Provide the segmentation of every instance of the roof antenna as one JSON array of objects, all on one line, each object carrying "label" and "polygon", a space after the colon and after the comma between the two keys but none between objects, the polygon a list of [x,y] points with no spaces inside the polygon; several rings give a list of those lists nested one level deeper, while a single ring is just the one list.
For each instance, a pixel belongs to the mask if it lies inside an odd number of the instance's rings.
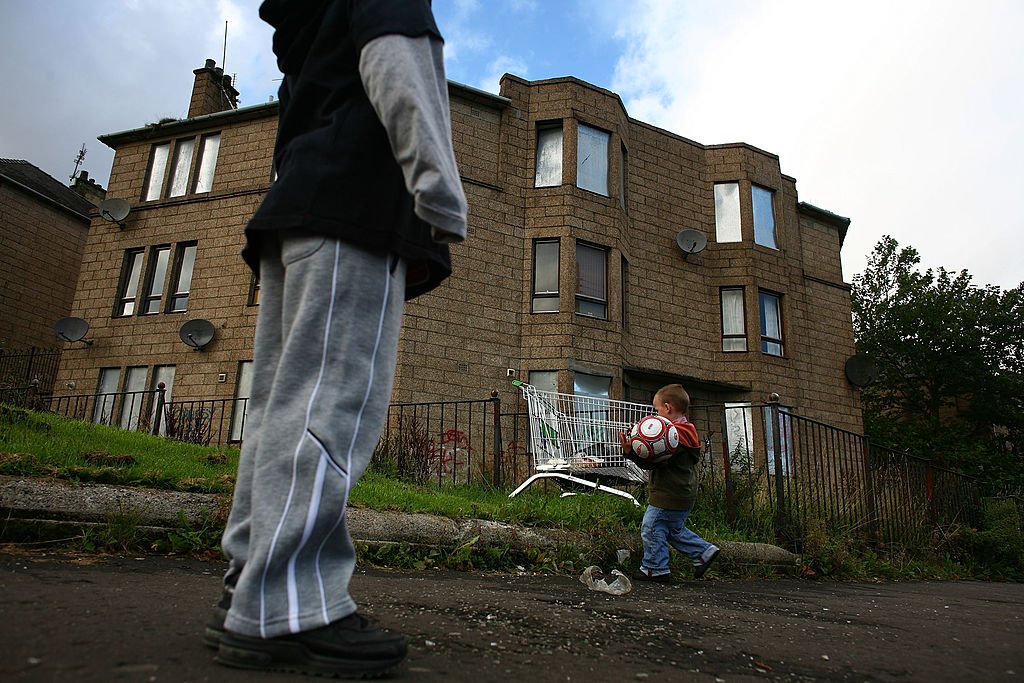
[{"label": "roof antenna", "polygon": [[225,25],[222,57],[221,68],[226,74],[226,47],[228,31],[228,22],[229,21],[225,20]]},{"label": "roof antenna", "polygon": [[84,142],[75,157],[75,164],[74,169],[70,177],[71,181],[74,181],[81,163],[84,159],[86,155],[87,150]]}]

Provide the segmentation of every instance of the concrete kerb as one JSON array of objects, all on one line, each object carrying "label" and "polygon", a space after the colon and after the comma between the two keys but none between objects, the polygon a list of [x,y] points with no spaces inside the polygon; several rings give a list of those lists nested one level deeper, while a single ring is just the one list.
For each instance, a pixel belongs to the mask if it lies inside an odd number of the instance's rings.
[{"label": "concrete kerb", "polygon": [[[228,495],[179,492],[111,485],[79,484],[57,480],[0,476],[0,513],[4,518],[47,523],[75,523],[88,526],[103,525],[113,514],[129,512],[138,516],[139,526],[168,529],[179,528],[183,520],[190,525],[200,526],[211,517],[216,518],[226,514],[230,499]],[[354,539],[371,544],[403,543],[452,548],[472,542],[521,550],[530,548],[585,547],[591,540],[586,534],[564,530],[531,528],[477,519],[458,521],[428,514],[370,510],[352,506],[349,510],[349,529]],[[769,566],[783,571],[799,568],[799,557],[779,547],[767,544],[719,541],[723,560],[733,564]],[[639,539],[637,534],[623,540],[621,547],[633,553],[639,553]]]}]

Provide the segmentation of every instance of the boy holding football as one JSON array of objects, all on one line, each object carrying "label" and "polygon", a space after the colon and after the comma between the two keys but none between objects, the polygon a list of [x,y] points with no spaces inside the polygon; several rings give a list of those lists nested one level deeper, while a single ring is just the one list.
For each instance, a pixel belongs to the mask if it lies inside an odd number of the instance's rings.
[{"label": "boy holding football", "polygon": [[721,550],[686,527],[685,523],[696,501],[697,487],[696,469],[700,459],[700,444],[695,426],[686,417],[690,402],[688,394],[680,383],[663,386],[655,395],[652,403],[657,414],[673,423],[680,434],[680,445],[671,457],[653,464],[634,456],[628,437],[621,432],[619,436],[625,457],[649,472],[648,491],[648,505],[642,522],[641,535],[644,552],[641,566],[634,578],[638,580],[666,583],[672,581],[669,566],[669,545],[689,557],[695,568],[694,576],[699,579],[706,573],[719,554]]}]

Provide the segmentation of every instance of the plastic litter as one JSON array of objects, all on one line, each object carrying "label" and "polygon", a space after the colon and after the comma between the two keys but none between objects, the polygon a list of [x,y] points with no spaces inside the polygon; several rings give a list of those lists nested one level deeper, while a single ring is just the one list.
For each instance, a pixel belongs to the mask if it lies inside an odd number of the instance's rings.
[{"label": "plastic litter", "polygon": [[616,551],[618,564],[623,565],[629,559],[630,555],[630,551],[627,549],[620,549]]},{"label": "plastic litter", "polygon": [[580,581],[590,589],[596,591],[608,593],[614,595],[622,595],[632,591],[632,585],[630,579],[620,571],[616,569],[612,570],[611,574],[615,577],[610,583],[605,579],[604,574],[600,567],[596,566],[588,566],[583,572],[580,577]]}]

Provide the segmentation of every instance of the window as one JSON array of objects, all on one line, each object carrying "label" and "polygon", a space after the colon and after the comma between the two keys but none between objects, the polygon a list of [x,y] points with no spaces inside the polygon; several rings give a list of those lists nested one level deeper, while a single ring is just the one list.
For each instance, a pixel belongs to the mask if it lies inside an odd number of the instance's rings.
[{"label": "window", "polygon": [[114,313],[114,317],[129,316],[135,313],[136,300],[142,269],[144,253],[144,249],[133,249],[125,252],[117,298]]},{"label": "window", "polygon": [[170,150],[170,142],[153,146],[144,197],[144,201],[148,201],[155,200],[160,198]]},{"label": "window", "polygon": [[150,394],[146,391],[147,387],[146,381],[148,373],[148,368],[144,366],[127,368],[123,398],[121,407],[120,428],[133,431],[138,429],[144,405]]},{"label": "window", "polygon": [[243,440],[244,429],[248,406],[248,401],[251,396],[253,373],[253,361],[243,361],[239,363],[234,403],[232,414],[230,440],[235,442]]},{"label": "window", "polygon": [[608,148],[610,135],[606,132],[602,131],[580,124],[578,128],[577,159],[577,186],[582,189],[606,196],[608,195]]},{"label": "window", "polygon": [[260,296],[261,290],[259,278],[254,274],[251,274],[248,301],[248,305],[252,306],[259,305],[260,301]]},{"label": "window", "polygon": [[752,420],[753,416],[751,404],[746,402],[728,403],[724,403],[725,440],[730,461],[730,467],[736,470],[745,469],[752,472],[753,466],[753,429]]},{"label": "window", "polygon": [[620,207],[625,211],[627,207],[627,151],[624,145],[621,146],[620,169],[620,183],[619,187],[620,195]]},{"label": "window", "polygon": [[104,368],[100,370],[92,421],[101,424],[111,424],[118,389],[120,381],[120,367]]},{"label": "window", "polygon": [[752,186],[752,201],[755,243],[773,249],[777,249],[773,203],[773,192],[757,186]]},{"label": "window", "polygon": [[722,325],[722,351],[747,351],[747,344],[745,322],[744,290],[741,286],[737,288],[724,288],[720,289]]},{"label": "window", "polygon": [[171,142],[153,145],[143,199],[147,201],[157,200],[163,197],[180,197],[191,191],[195,193],[206,193],[212,190],[220,143],[220,133],[203,135],[199,138],[185,138],[175,141],[172,152]]},{"label": "window", "polygon": [[629,296],[629,264],[624,255],[621,260],[621,317],[623,330],[628,329],[628,308],[627,304]]},{"label": "window", "polygon": [[173,263],[171,259],[172,245],[157,245],[149,249],[148,263],[144,264],[144,249],[140,248],[126,251],[114,311],[114,317],[137,315],[153,315],[161,312],[164,292],[168,289],[168,300],[166,312],[183,312],[187,310],[194,270],[197,251],[197,242],[181,242],[174,247]]},{"label": "window", "polygon": [[576,257],[577,275],[576,314],[602,319],[607,319],[607,261],[608,253],[606,249],[582,243],[577,243]]},{"label": "window", "polygon": [[761,339],[761,351],[767,354],[781,357],[783,353],[782,326],[781,321],[781,296],[761,290],[759,296]]},{"label": "window", "polygon": [[211,191],[219,152],[220,134],[204,135],[201,143],[198,164],[194,193],[206,193]]},{"label": "window", "polygon": [[194,267],[197,245],[193,243],[181,243],[177,245],[174,266],[172,273],[168,312],[183,312],[187,310],[187,306]]},{"label": "window", "polygon": [[146,278],[141,306],[140,315],[146,315],[159,313],[167,272],[170,254],[170,246],[158,246],[152,248],[150,252],[149,267]]},{"label": "window", "polygon": [[186,194],[195,143],[195,139],[185,139],[177,142],[175,149],[167,195],[171,197],[177,197]]},{"label": "window", "polygon": [[558,372],[553,370],[551,371],[530,371],[528,376],[530,384],[541,391],[552,392],[557,392],[558,388],[557,380],[558,378]]},{"label": "window", "polygon": [[562,125],[558,124],[543,124],[538,126],[537,137],[535,187],[545,187],[562,185],[562,164],[563,144]]},{"label": "window", "polygon": [[715,213],[716,227],[716,241],[720,243],[741,241],[739,189],[738,183],[719,183],[714,186]]},{"label": "window", "polygon": [[559,240],[535,240],[534,245],[534,262],[532,312],[559,312]]},{"label": "window", "polygon": [[575,372],[573,379],[573,415],[579,420],[574,431],[581,442],[599,443],[616,440],[616,434],[609,433],[609,404],[611,377]]}]

